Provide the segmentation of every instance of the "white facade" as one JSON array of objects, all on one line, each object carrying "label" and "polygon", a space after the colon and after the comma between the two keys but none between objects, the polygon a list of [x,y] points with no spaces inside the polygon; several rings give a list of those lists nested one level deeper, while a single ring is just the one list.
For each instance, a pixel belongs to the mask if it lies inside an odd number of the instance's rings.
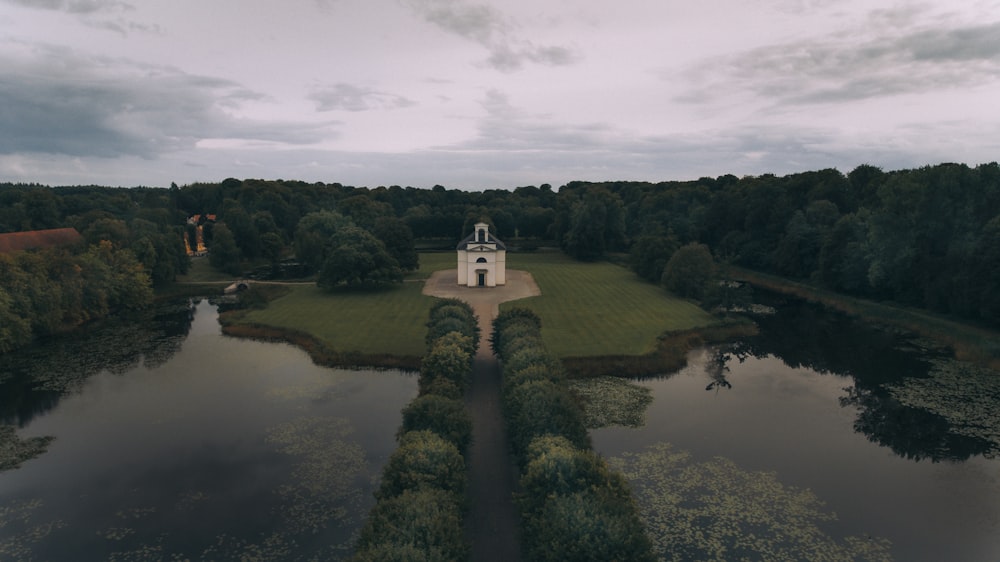
[{"label": "white facade", "polygon": [[490,234],[487,223],[477,223],[474,227],[473,234],[462,240],[457,247],[457,276],[458,284],[470,287],[493,287],[506,284],[506,247],[502,242]]}]

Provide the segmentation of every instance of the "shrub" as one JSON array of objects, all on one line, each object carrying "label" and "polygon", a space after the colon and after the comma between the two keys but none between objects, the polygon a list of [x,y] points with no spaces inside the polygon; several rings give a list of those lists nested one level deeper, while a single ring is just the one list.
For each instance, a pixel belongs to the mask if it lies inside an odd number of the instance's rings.
[{"label": "shrub", "polygon": [[430,431],[412,431],[401,435],[399,446],[390,457],[384,470],[381,485],[375,496],[380,501],[398,496],[407,490],[415,490],[426,487],[447,491],[457,500],[463,496],[465,491],[465,463],[457,447],[445,439]]},{"label": "shrub", "polygon": [[[491,335],[491,348],[498,356],[502,356],[502,351],[505,344],[510,338],[507,333],[507,330],[516,324],[527,325],[532,332],[540,334],[541,326],[541,320],[534,312],[528,309],[520,308],[513,308],[501,312],[493,322],[493,332]],[[532,331],[530,327],[534,328]]]},{"label": "shrub", "polygon": [[456,345],[466,352],[469,358],[470,366],[472,358],[476,352],[476,347],[472,337],[463,334],[453,330],[440,335],[429,349],[433,350],[436,345]]},{"label": "shrub", "polygon": [[529,558],[533,560],[559,562],[567,560],[603,562],[611,561],[638,562],[655,560],[650,543],[643,526],[633,509],[620,505],[614,496],[603,490],[589,490],[568,495],[549,498],[540,513],[528,519],[525,526],[529,547]]},{"label": "shrub", "polygon": [[582,448],[589,448],[589,440],[583,419],[582,411],[572,398],[566,388],[547,381],[533,381],[517,386],[510,391],[504,404],[507,415],[510,438],[514,451],[523,467],[528,445],[533,439],[547,434],[564,437],[575,446]]},{"label": "shrub", "polygon": [[451,331],[456,331],[472,339],[472,347],[470,353],[474,354],[478,347],[480,335],[478,320],[469,304],[456,299],[441,299],[432,306],[429,316],[428,331],[426,338],[428,347],[432,347],[437,338]]},{"label": "shrub", "polygon": [[428,387],[436,380],[441,378],[451,381],[462,393],[466,389],[471,369],[471,356],[459,343],[452,341],[439,341],[423,359],[421,363],[420,375],[423,386]]},{"label": "shrub", "polygon": [[502,387],[502,398],[505,402],[509,398],[509,394],[516,388],[526,383],[540,381],[550,382],[556,384],[560,384],[565,380],[561,371],[552,369],[547,365],[531,365],[517,371],[512,372],[505,369],[503,374]]},{"label": "shrub", "polygon": [[446,378],[440,378],[432,379],[422,376],[418,379],[419,387],[419,396],[433,395],[451,399],[462,399],[463,393],[454,382]]},{"label": "shrub", "polygon": [[429,324],[426,338],[426,342],[429,349],[433,347],[441,337],[453,332],[461,335],[469,340],[469,345],[474,353],[475,347],[472,343],[472,336],[467,332],[468,328],[465,322],[459,319],[449,317],[433,323]]},{"label": "shrub", "polygon": [[461,301],[446,300],[443,305],[433,306],[429,316],[429,324],[448,318],[452,318],[460,320],[468,326],[470,332],[478,332],[478,320],[473,310],[468,304]]},{"label": "shrub", "polygon": [[530,346],[524,347],[511,355],[504,363],[504,367],[505,371],[518,372],[528,367],[535,366],[542,366],[555,371],[559,371],[559,365],[558,360],[552,357],[543,346]]},{"label": "shrub", "polygon": [[465,561],[468,555],[468,548],[464,541],[461,510],[450,494],[442,490],[423,488],[415,490],[407,490],[394,497],[379,501],[370,513],[366,524],[361,531],[357,551],[352,559],[357,562],[401,562],[437,560],[444,561]]},{"label": "shrub", "polygon": [[528,461],[520,481],[524,495],[521,503],[524,511],[529,514],[536,514],[540,512],[549,498],[568,495],[607,485],[611,476],[609,470],[601,459],[591,451],[577,448],[564,437],[547,435],[535,439],[529,444],[526,457]]},{"label": "shrub", "polygon": [[464,456],[471,441],[472,421],[461,400],[452,399],[437,395],[426,395],[414,399],[402,412],[403,421],[399,432],[400,436],[412,431],[428,430],[445,439],[456,446],[460,453]]},{"label": "shrub", "polygon": [[493,348],[497,355],[502,358],[508,353],[509,346],[515,342],[523,339],[527,339],[538,342],[543,342],[541,332],[532,324],[528,322],[512,323],[505,327],[499,336],[494,335],[493,339],[497,346]]}]

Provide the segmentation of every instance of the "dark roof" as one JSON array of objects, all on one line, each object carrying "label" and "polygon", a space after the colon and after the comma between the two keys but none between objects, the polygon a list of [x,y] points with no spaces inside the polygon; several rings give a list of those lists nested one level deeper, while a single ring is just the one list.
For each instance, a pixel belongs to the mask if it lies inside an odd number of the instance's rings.
[{"label": "dark roof", "polygon": [[[475,238],[477,233],[475,231],[459,242],[456,250],[466,250],[469,244],[477,242]],[[487,239],[486,243],[496,244],[498,250],[506,250],[506,245],[487,230]]]},{"label": "dark roof", "polygon": [[74,228],[61,228],[55,229],[29,231],[0,234],[0,253],[11,253],[19,251],[76,244],[83,240],[82,235]]}]

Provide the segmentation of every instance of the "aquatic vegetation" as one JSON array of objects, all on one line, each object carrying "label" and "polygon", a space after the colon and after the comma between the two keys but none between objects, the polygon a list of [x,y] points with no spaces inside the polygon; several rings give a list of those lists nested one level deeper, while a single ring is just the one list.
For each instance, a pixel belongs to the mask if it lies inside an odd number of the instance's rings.
[{"label": "aquatic vegetation", "polygon": [[824,504],[811,491],[782,485],[774,473],[745,471],[728,459],[717,457],[705,462],[694,462],[689,453],[662,442],[640,453],[633,453],[608,461],[622,472],[632,485],[645,523],[658,555],[668,560],[727,560],[750,559],[785,560],[891,560],[888,540],[872,537],[850,537],[839,539],[823,533],[822,523],[836,519],[836,514],[824,510]]},{"label": "aquatic vegetation", "polygon": [[117,511],[116,516],[124,520],[140,520],[155,514],[158,510],[154,507],[139,507],[135,508],[130,508]]},{"label": "aquatic vegetation", "polygon": [[650,389],[617,377],[597,377],[593,378],[569,380],[569,388],[582,399],[585,423],[588,430],[612,426],[621,426],[635,428],[642,427],[645,423],[645,412],[653,399]]},{"label": "aquatic vegetation", "polygon": [[194,509],[196,506],[209,499],[208,494],[200,491],[184,492],[176,503],[174,508],[179,511],[186,511]]},{"label": "aquatic vegetation", "polygon": [[328,378],[318,378],[311,380],[298,382],[294,384],[285,384],[268,390],[268,395],[276,400],[287,401],[304,401],[321,402],[334,397],[342,381]]},{"label": "aquatic vegetation", "polygon": [[43,506],[43,501],[36,499],[15,501],[5,505],[0,505],[0,530],[4,530],[6,536],[0,538],[0,560],[17,560],[26,561],[34,559],[32,553],[32,546],[48,538],[53,531],[66,526],[61,520],[42,522],[35,522],[36,511]]},{"label": "aquatic vegetation", "polygon": [[122,540],[135,533],[135,529],[127,527],[111,527],[102,531],[98,531],[97,535],[108,540]]},{"label": "aquatic vegetation", "polygon": [[916,408],[922,408],[941,416],[948,422],[953,433],[983,440],[989,443],[989,450],[983,455],[989,458],[997,458],[1000,454],[1000,373],[987,368],[968,363],[952,360],[941,359],[933,361],[927,378],[908,378],[901,382],[887,387],[892,396],[903,404]]},{"label": "aquatic vegetation", "polygon": [[266,441],[277,446],[279,452],[298,457],[289,482],[276,491],[284,500],[281,515],[291,534],[315,533],[325,528],[330,521],[347,522],[359,512],[363,496],[358,483],[367,479],[368,471],[364,448],[347,439],[354,430],[346,419],[332,417],[306,416],[270,428],[267,432]]},{"label": "aquatic vegetation", "polygon": [[291,559],[295,544],[290,538],[281,533],[272,533],[258,542],[254,542],[224,534],[216,537],[216,543],[203,551],[201,555],[201,560],[213,560],[218,559],[250,561],[284,560]]},{"label": "aquatic vegetation", "polygon": [[45,452],[48,446],[55,438],[50,436],[22,439],[17,436],[15,426],[0,424],[0,472],[7,470],[19,468],[21,464],[38,456]]}]

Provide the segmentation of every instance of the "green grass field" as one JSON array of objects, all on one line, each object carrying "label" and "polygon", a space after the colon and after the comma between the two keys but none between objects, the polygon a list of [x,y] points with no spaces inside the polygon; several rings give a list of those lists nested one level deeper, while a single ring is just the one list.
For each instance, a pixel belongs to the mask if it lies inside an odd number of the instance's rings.
[{"label": "green grass field", "polygon": [[425,351],[426,323],[434,298],[420,294],[423,284],[419,282],[406,282],[399,286],[377,292],[341,292],[329,293],[313,285],[290,286],[291,292],[271,302],[265,309],[249,311],[240,321],[307,332],[335,351],[378,355],[385,354],[421,357]]},{"label": "green grass field", "polygon": [[[555,251],[533,254],[512,254],[508,256],[508,268],[530,271],[543,292],[541,296],[503,304],[502,308],[521,306],[535,310],[543,320],[543,336],[550,351],[561,357],[624,355],[642,355],[653,350],[659,335],[666,331],[684,330],[711,325],[716,319],[692,303],[672,297],[661,289],[645,282],[626,269],[609,263],[581,263]],[[250,311],[239,321],[307,332],[334,350],[375,355],[384,354],[422,356],[424,352],[425,323],[434,298],[421,295],[422,283],[433,271],[456,267],[453,253],[429,253],[420,255],[421,268],[407,277],[408,281],[397,287],[377,292],[326,292],[310,285],[291,286],[288,294],[270,303],[266,309]]]},{"label": "green grass field", "polygon": [[533,309],[542,319],[542,333],[548,349],[559,357],[574,357],[620,355],[642,355],[653,351],[659,335],[667,331],[677,331],[708,326],[717,323],[715,318],[694,304],[671,296],[660,288],[644,281],[627,269],[607,262],[587,263],[578,262],[559,252],[509,254],[507,264],[508,269],[530,271],[541,290],[542,296],[501,304],[501,310],[512,307],[523,307]]}]

